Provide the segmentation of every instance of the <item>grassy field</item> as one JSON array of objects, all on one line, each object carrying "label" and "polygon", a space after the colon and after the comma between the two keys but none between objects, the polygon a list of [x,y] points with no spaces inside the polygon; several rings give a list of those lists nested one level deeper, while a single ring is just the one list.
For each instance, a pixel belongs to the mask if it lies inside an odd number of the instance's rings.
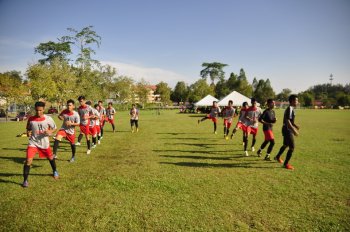
[{"label": "grassy field", "polygon": [[[141,111],[140,132],[136,134],[130,133],[127,112],[117,112],[117,133],[112,134],[110,125],[106,125],[106,132],[101,144],[87,157],[85,143],[77,151],[77,161],[69,164],[70,148],[67,143],[61,143],[57,165],[61,177],[56,182],[51,176],[51,169],[47,160],[34,159],[29,179],[30,187],[26,189],[20,188],[27,138],[17,138],[16,135],[24,131],[25,122],[0,123],[0,231],[203,231],[350,231],[350,129],[349,125],[350,111],[336,111],[298,110],[296,120],[301,127],[300,136],[296,140],[296,150],[290,163],[296,167],[294,171],[284,170],[277,162],[267,162],[253,154],[249,157],[242,157],[241,132],[232,140],[224,140],[222,134],[223,128],[220,120],[218,136],[212,133],[212,124],[209,120],[197,126],[198,115],[177,114],[173,111],[162,111],[159,116],[152,111]],[[282,110],[276,110],[279,121],[275,127],[276,144],[273,155],[277,153],[282,141],[281,131]],[[260,130],[256,148],[263,142],[263,136]]]}]

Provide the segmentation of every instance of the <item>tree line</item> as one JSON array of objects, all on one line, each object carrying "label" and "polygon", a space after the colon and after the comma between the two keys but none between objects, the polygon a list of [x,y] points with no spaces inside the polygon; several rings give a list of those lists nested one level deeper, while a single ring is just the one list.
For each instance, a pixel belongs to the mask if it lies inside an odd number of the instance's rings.
[{"label": "tree line", "polygon": [[[44,99],[61,107],[69,99],[76,99],[81,93],[89,99],[96,100],[112,98],[122,105],[136,102],[144,106],[147,102],[150,83],[144,80],[136,81],[131,77],[118,75],[115,68],[108,65],[103,65],[94,58],[96,51],[101,45],[102,38],[94,30],[91,25],[80,30],[72,28],[67,28],[67,34],[62,36],[55,41],[43,42],[34,48],[34,52],[43,56],[35,63],[28,65],[24,78],[19,71],[12,71],[0,73],[0,96],[6,104],[5,108],[14,103],[24,106],[29,106],[39,99]],[[188,102],[193,103],[210,94],[220,99],[235,90],[248,97],[254,97],[263,105],[269,97],[281,101],[286,101],[292,91],[286,88],[276,95],[272,87],[270,80],[258,79],[255,76],[250,84],[243,68],[241,68],[238,74],[231,72],[228,78],[225,77],[224,68],[229,65],[217,62],[210,63],[204,62],[200,71],[201,78],[190,85],[183,81],[179,81],[173,89],[165,82],[161,82],[156,85],[156,94],[160,95],[159,101],[165,105],[169,105],[173,102]],[[298,94],[302,106],[312,106],[316,100],[327,106],[339,105],[343,106],[350,105],[350,85],[338,85],[322,84],[314,86]]]}]

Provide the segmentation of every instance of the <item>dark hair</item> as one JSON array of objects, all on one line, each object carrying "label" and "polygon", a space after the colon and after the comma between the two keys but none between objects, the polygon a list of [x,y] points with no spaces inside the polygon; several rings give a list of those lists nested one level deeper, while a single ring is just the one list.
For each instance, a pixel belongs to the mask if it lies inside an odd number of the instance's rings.
[{"label": "dark hair", "polygon": [[83,100],[85,100],[85,96],[79,96],[78,99],[78,101]]},{"label": "dark hair", "polygon": [[87,106],[88,105],[91,105],[91,101],[86,101]]},{"label": "dark hair", "polygon": [[75,104],[74,100],[70,99],[67,101],[67,106],[70,102],[71,103],[74,105]]},{"label": "dark hair", "polygon": [[294,94],[293,94],[289,96],[289,103],[290,103],[295,100],[297,100],[295,99],[299,97],[298,96]]},{"label": "dark hair", "polygon": [[103,101],[101,100],[99,100],[98,103],[103,103]]},{"label": "dark hair", "polygon": [[251,103],[256,102],[256,99],[255,98],[251,98]]},{"label": "dark hair", "polygon": [[231,104],[229,103],[233,104],[233,101],[231,100],[230,99],[228,103]]},{"label": "dark hair", "polygon": [[242,106],[244,107],[248,105],[248,102],[243,102]]},{"label": "dark hair", "polygon": [[132,104],[132,106],[137,106],[134,104]]},{"label": "dark hair", "polygon": [[41,101],[39,101],[35,103],[35,108],[38,107],[45,107],[45,103]]},{"label": "dark hair", "polygon": [[112,102],[109,102],[108,105],[113,105]]},{"label": "dark hair", "polygon": [[98,104],[96,104],[95,103],[94,108],[98,107]]},{"label": "dark hair", "polygon": [[217,103],[217,101],[213,101],[213,105],[215,103]]},{"label": "dark hair", "polygon": [[273,102],[275,100],[271,99],[268,99],[267,102],[269,104]]}]

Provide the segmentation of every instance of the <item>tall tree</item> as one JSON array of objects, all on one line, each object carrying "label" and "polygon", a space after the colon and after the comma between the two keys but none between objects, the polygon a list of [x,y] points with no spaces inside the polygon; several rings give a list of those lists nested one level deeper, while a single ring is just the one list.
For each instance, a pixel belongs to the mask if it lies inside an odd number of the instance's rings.
[{"label": "tall tree", "polygon": [[150,84],[146,81],[143,79],[142,79],[135,85],[135,89],[134,91],[137,96],[138,100],[138,103],[140,103],[144,109],[145,104],[147,103],[150,90],[149,86]]},{"label": "tall tree", "polygon": [[268,78],[265,82],[263,79],[260,79],[257,84],[254,92],[253,95],[257,100],[259,102],[262,104],[265,104],[267,100],[267,99],[272,98],[272,100],[275,96],[275,94],[271,86],[269,79]]},{"label": "tall tree", "polygon": [[280,93],[276,95],[276,99],[280,100],[281,101],[288,101],[288,99],[292,92],[293,91],[288,88],[284,88]]},{"label": "tall tree", "polygon": [[215,94],[214,89],[210,86],[208,84],[205,79],[201,79],[199,80],[190,86],[190,88],[189,101],[193,102],[197,102],[198,101],[207,95],[210,94],[210,95],[214,95]]},{"label": "tall tree", "polygon": [[123,104],[128,102],[133,101],[133,95],[134,81],[132,78],[125,76],[119,76],[113,80],[112,87],[112,89],[111,90],[116,94],[117,98],[118,101]]},{"label": "tall tree", "polygon": [[168,85],[168,84],[162,81],[155,86],[157,87],[155,93],[160,95],[161,101],[164,105],[169,104],[170,104],[171,100],[170,101],[171,89]]},{"label": "tall tree", "polygon": [[249,96],[247,97],[252,96],[252,94],[253,90],[251,85],[249,83],[246,76],[245,72],[243,68],[242,69],[241,67],[239,76],[237,78],[239,84],[238,89],[237,91],[244,95]]},{"label": "tall tree", "polygon": [[202,62],[202,67],[204,67],[204,69],[200,71],[200,75],[203,79],[207,79],[209,77],[211,81],[211,84],[214,85],[215,80],[218,79],[224,78],[225,73],[223,70],[224,66],[225,67],[229,65],[217,62],[210,63],[204,62],[203,64]]},{"label": "tall tree", "polygon": [[181,81],[179,83],[178,81],[174,89],[174,90],[171,95],[171,100],[175,102],[184,102],[188,100],[188,96],[189,92],[188,91],[188,87],[185,82]]},{"label": "tall tree", "polygon": [[67,56],[71,54],[72,53],[70,45],[70,42],[56,42],[50,41],[45,43],[41,43],[36,47],[35,48],[35,53],[38,53],[42,55],[47,58],[41,59],[38,61],[43,64],[46,62],[50,62],[54,60],[56,58],[64,60],[67,60]]},{"label": "tall tree", "polygon": [[228,85],[226,80],[222,78],[220,78],[220,79],[217,83],[214,88],[215,88],[215,92],[217,94],[215,94],[216,96],[215,97],[219,99],[227,95],[231,92]]}]

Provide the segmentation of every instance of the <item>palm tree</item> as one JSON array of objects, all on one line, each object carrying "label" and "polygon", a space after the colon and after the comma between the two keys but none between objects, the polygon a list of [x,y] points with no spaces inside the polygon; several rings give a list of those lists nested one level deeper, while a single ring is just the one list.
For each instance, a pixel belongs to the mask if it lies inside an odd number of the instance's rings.
[{"label": "palm tree", "polygon": [[204,69],[200,71],[200,75],[203,79],[207,79],[208,75],[209,76],[212,82],[211,84],[214,85],[214,81],[217,79],[224,79],[224,75],[225,73],[223,70],[224,67],[229,65],[217,62],[209,63],[204,62],[203,64],[202,62],[202,67],[206,67]]}]

